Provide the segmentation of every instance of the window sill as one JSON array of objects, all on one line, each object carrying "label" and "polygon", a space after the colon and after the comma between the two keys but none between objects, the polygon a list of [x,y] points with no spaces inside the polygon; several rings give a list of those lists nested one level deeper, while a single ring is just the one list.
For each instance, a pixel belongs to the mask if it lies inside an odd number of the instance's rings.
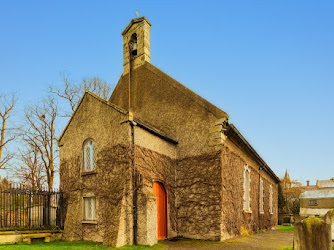
[{"label": "window sill", "polygon": [[97,221],[92,221],[84,220],[83,219],[82,224],[92,224],[97,225]]},{"label": "window sill", "polygon": [[248,213],[250,213],[251,215],[252,211],[250,210],[243,210],[243,212]]},{"label": "window sill", "polygon": [[81,172],[81,176],[92,175],[97,174],[97,170],[93,170],[91,171]]},{"label": "window sill", "polygon": [[259,215],[264,215],[264,211],[259,213],[261,214]]}]

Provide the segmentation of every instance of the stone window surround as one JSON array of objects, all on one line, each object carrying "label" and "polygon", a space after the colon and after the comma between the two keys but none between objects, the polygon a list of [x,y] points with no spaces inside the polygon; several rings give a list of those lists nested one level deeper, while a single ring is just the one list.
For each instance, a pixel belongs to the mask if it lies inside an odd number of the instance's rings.
[{"label": "stone window surround", "polygon": [[[98,199],[97,199],[95,194],[91,193],[85,193],[82,197],[81,201],[82,203],[82,224],[97,224],[97,217],[98,203]],[[84,198],[95,198],[95,219],[93,220],[85,220],[85,207]]]},{"label": "stone window surround", "polygon": [[[244,192],[243,199],[243,208],[244,212],[248,213],[252,213],[251,208],[251,178],[251,174],[250,176],[251,171],[247,163],[244,167],[244,179],[243,188]],[[249,176],[249,193],[248,197],[249,201],[248,203],[248,207],[244,207],[246,206],[246,172],[248,172]]]},{"label": "stone window surround", "polygon": [[[95,174],[97,173],[96,170],[96,144],[94,139],[90,137],[87,137],[84,141],[82,145],[82,160],[81,175]],[[93,159],[93,169],[89,170],[85,170],[85,163],[86,159],[85,156],[85,152],[86,144],[90,141],[92,141],[94,145],[94,152],[92,153],[94,158]]]},{"label": "stone window surround", "polygon": [[272,184],[270,184],[269,189],[269,213],[272,214],[273,214],[273,193]]},{"label": "stone window surround", "polygon": [[263,180],[261,176],[260,179],[260,188],[259,203],[259,208],[260,214],[264,214],[264,195]]}]

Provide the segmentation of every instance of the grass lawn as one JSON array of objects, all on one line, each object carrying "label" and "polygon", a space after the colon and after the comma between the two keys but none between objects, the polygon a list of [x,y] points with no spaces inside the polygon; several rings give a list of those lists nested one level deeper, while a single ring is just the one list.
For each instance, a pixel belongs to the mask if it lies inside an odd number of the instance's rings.
[{"label": "grass lawn", "polygon": [[[30,245],[22,243],[17,244],[5,245],[0,246],[1,249],[41,249],[45,250],[54,249],[88,249],[114,249],[116,248],[107,247],[95,242],[86,242],[82,241],[74,242],[66,242],[57,241],[48,243],[40,242],[34,242]],[[142,250],[155,249],[159,249],[163,248],[161,245],[157,244],[158,245],[150,246],[125,246],[117,249],[128,250]]]},{"label": "grass lawn", "polygon": [[293,225],[289,226],[278,225],[277,228],[277,230],[284,231],[288,231],[289,232],[294,231],[294,226]]}]

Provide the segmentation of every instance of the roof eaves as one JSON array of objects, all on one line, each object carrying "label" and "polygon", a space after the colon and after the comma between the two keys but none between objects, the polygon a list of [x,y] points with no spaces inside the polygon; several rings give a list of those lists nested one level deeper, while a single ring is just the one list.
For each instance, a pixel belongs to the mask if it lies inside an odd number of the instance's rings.
[{"label": "roof eaves", "polygon": [[178,141],[177,141],[160,130],[146,123],[135,118],[134,117],[134,122],[136,122],[138,126],[155,135],[167,141],[176,145],[178,144]]},{"label": "roof eaves", "polygon": [[267,164],[260,156],[250,144],[242,135],[238,130],[233,124],[229,124],[229,130],[234,132],[248,149],[249,149],[255,159],[262,165],[269,175],[271,175],[276,181],[278,184],[280,181],[280,180],[273,171]]}]

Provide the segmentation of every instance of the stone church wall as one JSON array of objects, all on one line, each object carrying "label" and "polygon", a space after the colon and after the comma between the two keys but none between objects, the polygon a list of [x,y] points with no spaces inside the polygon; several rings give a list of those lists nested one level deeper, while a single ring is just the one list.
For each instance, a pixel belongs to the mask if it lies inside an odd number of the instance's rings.
[{"label": "stone church wall", "polygon": [[[273,179],[262,170],[260,174],[263,181],[264,207],[264,214],[259,214],[259,165],[250,157],[243,152],[230,141],[228,139],[222,148],[221,156],[222,162],[222,210],[221,233],[221,241],[243,233],[249,233],[258,229],[269,229],[273,226],[277,225],[277,185]],[[247,164],[251,171],[250,178],[250,204],[251,212],[245,212],[243,208],[244,182],[243,172],[245,164]],[[269,186],[272,185],[273,195],[273,214],[270,214],[269,209]]]},{"label": "stone church wall", "polygon": [[220,236],[221,201],[221,165],[220,152],[212,152],[214,153],[190,157],[179,160],[177,170],[177,218],[179,231],[179,235],[184,237],[200,239],[219,240]]},{"label": "stone church wall", "polygon": [[[164,186],[167,193],[167,215],[168,237],[173,237],[177,236],[176,206],[175,207],[176,193],[175,175],[176,171],[176,145],[169,143],[139,127],[135,127],[135,164],[139,175],[138,208],[138,243],[143,242],[145,244],[156,243],[157,227],[157,216],[156,199],[153,193],[153,181],[160,181]],[[147,209],[150,211],[145,211]]]},{"label": "stone church wall", "polygon": [[[66,132],[59,143],[60,147],[60,188],[64,192],[65,210],[65,226],[63,234],[63,240],[70,241],[79,240],[98,241],[108,245],[119,246],[132,243],[132,211],[131,213],[132,192],[130,192],[131,175],[130,164],[131,155],[129,150],[130,144],[130,131],[128,123],[120,124],[127,119],[127,116],[111,107],[106,103],[89,94],[85,94],[85,96]],[[82,148],[84,141],[88,138],[92,138],[96,146],[96,170],[87,173],[82,171]],[[96,196],[96,221],[88,222],[83,222],[83,196]]]}]

